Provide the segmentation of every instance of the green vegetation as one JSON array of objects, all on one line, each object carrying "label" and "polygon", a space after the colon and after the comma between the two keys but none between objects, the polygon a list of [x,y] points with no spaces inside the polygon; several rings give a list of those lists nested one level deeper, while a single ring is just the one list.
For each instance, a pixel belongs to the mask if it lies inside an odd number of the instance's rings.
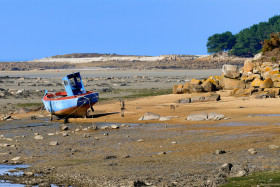
[{"label": "green vegetation", "polygon": [[232,47],[236,44],[236,38],[231,32],[227,31],[227,32],[220,34],[215,34],[212,36],[211,36],[208,38],[207,47],[209,53],[214,53],[222,51],[226,51],[233,48]]},{"label": "green vegetation", "polygon": [[111,97],[99,98],[99,100],[100,102],[105,101],[116,99],[130,99],[144,97],[152,96],[163,95],[170,94],[172,93],[172,89],[155,89],[157,90],[149,89],[128,89],[130,90],[122,89],[116,89],[118,90],[113,90],[113,92],[109,94],[118,94],[122,95],[122,93],[126,93],[127,95],[122,96],[118,97]]},{"label": "green vegetation", "polygon": [[237,186],[241,187],[254,186],[258,185],[263,186],[280,186],[280,172],[279,170],[277,171],[271,171],[254,173],[251,175],[243,177],[230,178],[228,179],[229,183],[223,185],[220,187],[233,187]]},{"label": "green vegetation", "polygon": [[273,49],[278,48],[280,47],[280,36],[279,32],[275,33],[271,33],[270,35],[270,39],[266,40],[263,41],[262,44],[263,45],[262,50],[264,52],[268,51],[272,51]]},{"label": "green vegetation", "polygon": [[280,16],[277,15],[269,19],[268,22],[261,22],[250,27],[242,30],[236,34],[231,36],[229,31],[221,34],[214,34],[208,38],[207,47],[208,53],[213,53],[221,51],[229,51],[229,54],[238,56],[247,57],[251,57],[258,53],[262,48],[262,41],[266,40],[270,38],[270,34],[275,32],[275,33],[280,31]]},{"label": "green vegetation", "polygon": [[17,107],[32,108],[43,106],[43,103],[20,103],[16,105]]}]

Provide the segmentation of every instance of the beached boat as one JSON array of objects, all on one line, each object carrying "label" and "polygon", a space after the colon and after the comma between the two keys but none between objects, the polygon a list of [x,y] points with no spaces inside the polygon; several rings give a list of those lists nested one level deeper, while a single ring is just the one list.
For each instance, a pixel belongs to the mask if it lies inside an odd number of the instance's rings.
[{"label": "beached boat", "polygon": [[79,72],[75,72],[77,73],[70,74],[63,78],[62,77],[63,82],[66,92],[50,93],[46,91],[44,96],[42,100],[44,104],[45,108],[51,115],[51,121],[53,115],[60,117],[71,117],[69,116],[78,117],[86,117],[88,109],[91,108],[93,112],[92,106],[97,102],[99,98],[99,94],[97,92],[89,91],[85,91],[85,89]]}]

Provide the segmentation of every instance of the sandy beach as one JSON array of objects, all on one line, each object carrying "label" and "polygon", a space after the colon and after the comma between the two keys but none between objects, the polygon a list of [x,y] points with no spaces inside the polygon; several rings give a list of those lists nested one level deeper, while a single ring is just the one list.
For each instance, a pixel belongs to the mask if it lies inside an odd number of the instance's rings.
[{"label": "sandy beach", "polygon": [[[279,98],[257,99],[253,96],[247,97],[231,97],[228,91],[220,91],[215,93],[221,95],[221,101],[186,103],[179,103],[178,99],[197,96],[197,94],[169,94],[125,99],[125,107],[124,118],[120,114],[120,104],[118,99],[100,101],[94,106],[95,112],[90,114],[89,118],[69,118],[69,123],[63,124],[64,120],[49,121],[49,114],[45,111],[38,109],[39,105],[35,105],[36,110],[22,110],[28,107],[16,103],[36,103],[41,101],[42,88],[52,88],[55,92],[63,87],[59,85],[53,86],[54,82],[61,80],[54,70],[52,73],[43,71],[33,75],[27,73],[25,78],[10,79],[0,79],[8,82],[4,89],[12,88],[16,90],[32,88],[34,92],[29,93],[29,98],[8,96],[0,99],[2,103],[1,110],[2,115],[10,115],[12,120],[0,121],[1,136],[0,141],[1,148],[0,161],[5,164],[26,164],[31,167],[23,171],[28,174],[22,177],[1,176],[1,179],[11,180],[31,185],[46,184],[59,184],[75,186],[206,186],[216,186],[225,183],[229,177],[260,171],[279,169],[279,138],[280,128],[279,123],[280,113],[278,109],[280,104]],[[114,91],[120,88],[127,90],[143,89],[138,85],[143,84],[148,88],[153,87],[155,91],[170,88],[180,80],[183,84],[185,79],[208,76],[220,72],[215,70],[211,71],[192,72],[188,74],[183,71],[170,71],[168,77],[163,75],[167,72],[136,72],[121,77],[122,72],[107,71],[107,77],[99,75],[89,76],[84,79],[86,88],[92,88],[107,83],[106,88],[111,88],[113,93],[100,92],[100,93],[114,98]],[[198,113],[209,113],[223,114],[225,118],[213,120],[192,121],[186,120],[187,116]],[[158,119],[145,121],[139,120],[148,112],[153,113],[162,117],[173,116],[169,120],[159,121]],[[232,163],[231,173],[222,165]],[[68,71],[58,71],[60,76]],[[62,125],[66,125],[68,129],[61,130]],[[211,93],[205,93],[198,96],[206,96]],[[16,73],[8,76],[17,76]],[[30,84],[39,84],[34,87]],[[9,73],[5,72],[1,77]],[[252,149],[256,152],[247,151]],[[43,84],[50,84],[49,87]]]}]

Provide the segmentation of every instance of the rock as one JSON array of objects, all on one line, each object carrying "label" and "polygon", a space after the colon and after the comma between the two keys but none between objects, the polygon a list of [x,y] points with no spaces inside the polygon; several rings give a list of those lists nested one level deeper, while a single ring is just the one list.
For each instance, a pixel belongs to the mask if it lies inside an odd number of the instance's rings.
[{"label": "rock", "polygon": [[178,85],[176,92],[176,94],[182,94],[183,92],[183,85]]},{"label": "rock", "polygon": [[94,140],[99,140],[99,138],[98,137],[94,137]]},{"label": "rock", "polygon": [[170,142],[173,144],[177,144],[177,142],[175,141]]},{"label": "rock", "polygon": [[198,84],[190,84],[190,92],[193,93],[200,93],[204,91],[202,86]]},{"label": "rock", "polygon": [[255,66],[255,64],[250,60],[246,60],[244,63],[244,69],[243,69],[245,73],[252,72],[253,72],[253,70]]},{"label": "rock", "polygon": [[42,135],[38,135],[34,137],[34,139],[39,140],[43,140],[44,139]]},{"label": "rock", "polygon": [[54,141],[50,142],[51,147],[52,146],[54,146],[58,145],[58,142],[57,141]]},{"label": "rock", "polygon": [[235,65],[229,65],[225,64],[224,66],[223,64],[222,71],[225,77],[233,79],[239,78],[240,76],[240,72],[237,66]]},{"label": "rock", "polygon": [[108,155],[104,156],[104,159],[116,159],[118,157],[115,155]]},{"label": "rock", "polygon": [[63,132],[62,135],[64,137],[68,136],[70,135],[66,132]]},{"label": "rock", "polygon": [[191,103],[191,98],[182,98],[184,99],[180,99],[179,98],[178,103]]},{"label": "rock", "polygon": [[254,57],[253,60],[255,61],[261,59],[262,57],[263,52],[259,52],[261,53],[257,53]]},{"label": "rock", "polygon": [[108,136],[110,134],[106,132],[107,133],[102,134],[105,136]]},{"label": "rock", "polygon": [[230,173],[233,166],[231,163],[224,163],[223,165],[219,167],[219,170],[228,174]]},{"label": "rock", "polygon": [[144,142],[144,139],[138,139],[140,140],[136,140],[139,142]]},{"label": "rock", "polygon": [[217,155],[226,153],[226,151],[222,150],[215,150],[214,154]]},{"label": "rock", "polygon": [[190,121],[196,121],[207,120],[207,116],[208,117],[206,112],[200,112],[202,113],[192,114],[188,115],[187,120]]},{"label": "rock", "polygon": [[53,133],[48,133],[49,136],[53,136],[55,134]]},{"label": "rock", "polygon": [[114,125],[114,124],[109,127],[112,129],[119,129],[119,126],[118,125]]},{"label": "rock", "polygon": [[162,155],[166,154],[166,152],[160,152],[156,155]]},{"label": "rock", "polygon": [[182,92],[183,94],[190,93],[190,84],[188,81],[183,87]]},{"label": "rock", "polygon": [[0,143],[0,147],[8,147],[12,145],[5,143]]},{"label": "rock", "polygon": [[97,126],[93,124],[91,129],[94,130],[98,130],[98,126]]},{"label": "rock", "polygon": [[225,116],[223,114],[213,113],[209,113],[208,116],[208,118],[206,119],[211,120],[217,120],[224,119]]},{"label": "rock", "polygon": [[215,85],[209,80],[207,80],[200,85],[202,86],[204,91],[209,92],[215,91],[216,89]]},{"label": "rock", "polygon": [[109,126],[101,126],[100,129],[103,130],[109,129]]},{"label": "rock", "polygon": [[230,175],[232,177],[239,177],[246,176],[248,174],[249,170],[248,168],[240,165],[236,165],[232,167]]},{"label": "rock", "polygon": [[236,88],[245,88],[246,86],[247,85],[243,82],[237,79],[233,79],[227,78],[224,76],[222,76],[220,82],[220,86],[225,90],[232,90]]},{"label": "rock", "polygon": [[252,155],[257,154],[257,151],[255,149],[251,148],[247,151]]},{"label": "rock", "polygon": [[262,83],[261,83],[259,87],[262,88],[271,88],[273,85],[272,79],[270,78],[265,79]]},{"label": "rock", "polygon": [[174,85],[173,88],[173,94],[177,94],[177,91],[178,85]]},{"label": "rock", "polygon": [[170,118],[161,116],[159,119],[159,121],[166,121],[170,120]]},{"label": "rock", "polygon": [[251,86],[255,87],[259,87],[263,82],[260,78],[255,78],[251,84]]},{"label": "rock", "polygon": [[69,127],[65,125],[61,125],[60,128],[63,132],[64,131],[69,130]]},{"label": "rock", "polygon": [[197,85],[201,84],[201,81],[196,79],[192,79],[189,83],[193,85]]},{"label": "rock", "polygon": [[15,157],[10,160],[12,161],[17,161],[22,157]]},{"label": "rock", "polygon": [[149,112],[148,112],[144,114],[145,115],[138,119],[139,120],[158,120],[161,116],[157,114]]},{"label": "rock", "polygon": [[25,174],[23,175],[30,176],[34,176],[34,173],[29,171],[27,171],[23,173]]},{"label": "rock", "polygon": [[89,138],[91,136],[87,134],[84,134],[83,137],[85,138]]},{"label": "rock", "polygon": [[276,145],[269,145],[269,147],[268,145],[269,149],[276,150],[274,149],[279,149],[280,147],[280,146]]}]

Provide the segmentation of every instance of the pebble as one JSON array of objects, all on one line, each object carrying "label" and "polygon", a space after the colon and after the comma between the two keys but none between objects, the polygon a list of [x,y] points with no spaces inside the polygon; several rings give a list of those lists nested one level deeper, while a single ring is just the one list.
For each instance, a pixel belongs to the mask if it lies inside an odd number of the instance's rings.
[{"label": "pebble", "polygon": [[138,139],[140,140],[136,140],[139,142],[144,142],[144,139]]},{"label": "pebble", "polygon": [[104,136],[108,136],[109,134],[108,133],[104,133]]},{"label": "pebble", "polygon": [[110,128],[114,129],[118,129],[120,127],[117,125],[111,125]]},{"label": "pebble", "polygon": [[68,136],[70,135],[66,132],[63,132],[62,135],[64,137]]},{"label": "pebble", "polygon": [[44,139],[42,135],[38,135],[34,137],[34,139],[39,140],[40,140]]},{"label": "pebble", "polygon": [[58,145],[58,142],[57,141],[54,141],[50,142],[51,147],[52,146],[54,146]]},{"label": "pebble", "polygon": [[10,160],[12,161],[17,161],[21,158],[19,157],[15,157]]},{"label": "pebble", "polygon": [[253,155],[258,153],[257,152],[255,149],[251,148],[247,151],[251,154]]},{"label": "pebble", "polygon": [[160,152],[156,155],[162,155],[166,154],[166,152]]},{"label": "pebble", "polygon": [[99,140],[99,138],[98,137],[94,137],[95,140]]},{"label": "pebble", "polygon": [[65,125],[61,125],[60,128],[63,132],[64,131],[69,130],[69,127]]},{"label": "pebble", "polygon": [[83,137],[85,138],[89,138],[91,136],[87,134],[84,134]]},{"label": "pebble", "polygon": [[174,141],[170,143],[174,144],[178,144],[177,143],[176,141]]},{"label": "pebble", "polygon": [[226,153],[226,151],[222,150],[215,150],[214,154],[217,155]]},{"label": "pebble", "polygon": [[279,149],[280,147],[280,146],[274,145],[269,145],[269,147],[268,145],[269,149]]},{"label": "pebble", "polygon": [[86,131],[88,130],[88,128],[84,128],[81,130]]},{"label": "pebble", "polygon": [[53,136],[55,134],[53,133],[48,133],[49,136]]},{"label": "pebble", "polygon": [[103,126],[99,128],[102,130],[104,130],[109,128],[109,126]]}]

